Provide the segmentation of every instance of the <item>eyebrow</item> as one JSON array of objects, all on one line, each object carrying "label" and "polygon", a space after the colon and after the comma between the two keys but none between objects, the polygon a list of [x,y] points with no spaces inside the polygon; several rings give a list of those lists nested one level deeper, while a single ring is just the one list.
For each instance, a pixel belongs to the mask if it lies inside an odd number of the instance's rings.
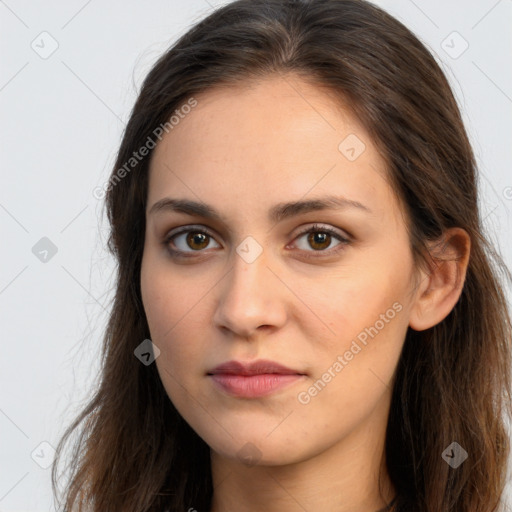
[{"label": "eyebrow", "polygon": [[[305,213],[330,209],[340,210],[350,208],[358,209],[367,213],[373,213],[368,207],[359,202],[345,198],[336,196],[328,196],[309,200],[280,203],[273,206],[268,213],[268,218],[270,222],[278,222]],[[185,199],[176,199],[167,197],[155,202],[149,210],[148,215],[152,215],[160,212],[171,211],[179,212],[190,215],[202,217],[222,222],[223,218],[220,213],[208,204]]]}]

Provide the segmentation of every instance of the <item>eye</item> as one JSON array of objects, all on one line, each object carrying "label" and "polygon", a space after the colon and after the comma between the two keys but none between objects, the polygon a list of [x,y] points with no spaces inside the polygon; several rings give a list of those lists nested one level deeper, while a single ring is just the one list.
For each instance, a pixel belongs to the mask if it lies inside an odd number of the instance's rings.
[{"label": "eye", "polygon": [[[330,227],[318,225],[315,225],[300,233],[296,240],[300,241],[295,245],[300,249],[307,252],[324,252],[329,254],[337,252],[344,249],[344,247],[350,243],[350,240],[334,229]],[[337,241],[335,245],[331,245],[331,243]]]},{"label": "eye", "polygon": [[[338,231],[328,226],[322,226],[316,224],[301,232],[295,239],[295,246],[301,250],[310,254],[305,256],[306,258],[327,255],[331,255],[344,249],[346,245],[350,244],[350,239]],[[215,241],[213,234],[203,228],[195,228],[192,226],[185,226],[177,231],[172,232],[168,234],[163,242],[170,254],[175,257],[193,257],[209,248],[218,248],[222,247]],[[318,256],[310,253],[320,253]],[[209,245],[213,243],[213,247]]]},{"label": "eye", "polygon": [[[184,227],[186,228],[168,235],[164,241],[164,242],[171,254],[188,253],[200,252],[204,249],[208,248],[210,242],[214,242],[216,247],[221,247],[218,243],[214,241],[213,235],[202,229],[192,229],[189,227]],[[172,244],[176,249],[173,248],[169,245]]]}]

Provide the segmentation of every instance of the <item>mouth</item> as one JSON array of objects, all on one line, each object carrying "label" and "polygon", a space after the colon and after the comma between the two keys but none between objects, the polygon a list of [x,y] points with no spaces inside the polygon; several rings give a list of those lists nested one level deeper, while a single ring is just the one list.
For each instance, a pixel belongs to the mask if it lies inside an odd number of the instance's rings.
[{"label": "mouth", "polygon": [[242,398],[256,398],[269,395],[288,386],[297,381],[305,378],[306,374],[298,370],[289,368],[273,361],[265,360],[261,360],[250,363],[244,363],[237,361],[229,361],[218,366],[208,372],[207,374],[218,388],[229,395]]},{"label": "mouth", "polygon": [[268,360],[259,360],[252,362],[245,363],[233,360],[231,360],[217,366],[208,372],[208,375],[224,374],[231,375],[252,376],[265,374],[288,375],[305,375],[305,373],[298,370],[289,368],[276,362]]}]

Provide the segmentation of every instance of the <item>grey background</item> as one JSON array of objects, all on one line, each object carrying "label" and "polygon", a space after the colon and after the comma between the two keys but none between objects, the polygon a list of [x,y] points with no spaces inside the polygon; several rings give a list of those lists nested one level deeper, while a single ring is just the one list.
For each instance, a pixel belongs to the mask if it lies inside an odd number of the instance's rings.
[{"label": "grey background", "polygon": [[[0,512],[52,510],[50,479],[51,448],[90,394],[96,382],[100,344],[113,289],[112,262],[106,251],[106,222],[101,216],[102,203],[92,193],[107,181],[124,126],[142,80],[156,59],[170,43],[221,2],[209,0],[134,2],[88,0],[33,2],[26,0],[0,0],[0,102],[1,158],[0,219],[2,246],[0,253],[0,317],[2,329],[0,373]],[[375,1],[410,27],[437,56],[454,88],[482,171],[481,205],[492,240],[499,245],[507,264],[511,266],[512,156],[512,0],[434,0]]]}]

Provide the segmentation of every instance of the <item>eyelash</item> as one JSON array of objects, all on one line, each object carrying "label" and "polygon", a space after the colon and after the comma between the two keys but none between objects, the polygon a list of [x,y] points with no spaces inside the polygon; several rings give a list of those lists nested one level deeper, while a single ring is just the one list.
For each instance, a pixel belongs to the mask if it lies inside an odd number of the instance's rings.
[{"label": "eyelash", "polygon": [[[307,234],[316,233],[329,234],[340,242],[335,248],[323,250],[324,249],[307,251],[303,251],[301,252],[319,254],[318,256],[310,254],[303,255],[306,258],[318,258],[326,255],[331,256],[343,251],[347,245],[351,243],[350,239],[342,236],[341,234],[332,228],[316,224],[299,233],[294,240],[295,240]],[[178,231],[166,236],[163,242],[164,245],[173,257],[193,258],[197,256],[188,253],[199,253],[204,252],[203,250],[193,251],[184,251],[171,249],[169,245],[172,240],[178,236],[185,233],[198,233],[206,235],[211,238],[215,238],[213,234],[204,228],[193,229],[193,226],[186,226]]]}]

